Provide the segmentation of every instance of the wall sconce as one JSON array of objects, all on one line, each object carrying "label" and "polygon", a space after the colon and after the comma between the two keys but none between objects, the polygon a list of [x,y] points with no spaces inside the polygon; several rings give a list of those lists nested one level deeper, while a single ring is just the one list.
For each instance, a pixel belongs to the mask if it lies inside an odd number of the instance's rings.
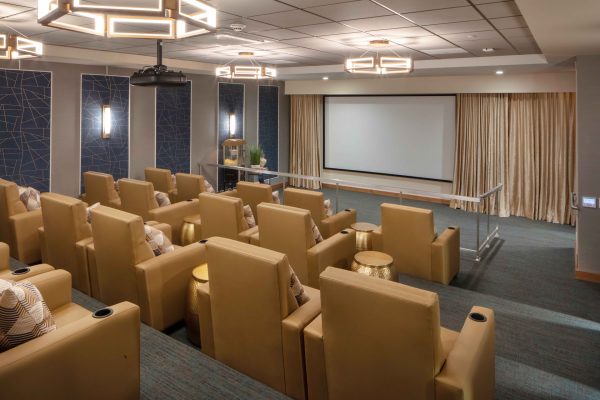
[{"label": "wall sconce", "polygon": [[102,130],[101,135],[102,139],[106,139],[110,138],[112,121],[111,116],[111,110],[110,105],[106,104],[102,106]]},{"label": "wall sconce", "polygon": [[233,137],[235,136],[236,128],[236,117],[234,113],[231,113],[229,116],[229,137]]}]

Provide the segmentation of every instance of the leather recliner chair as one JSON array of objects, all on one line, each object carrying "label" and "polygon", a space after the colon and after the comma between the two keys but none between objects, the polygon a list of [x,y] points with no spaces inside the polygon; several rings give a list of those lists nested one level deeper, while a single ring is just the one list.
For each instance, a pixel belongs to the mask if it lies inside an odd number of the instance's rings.
[{"label": "leather recliner chair", "polygon": [[56,322],[56,330],[0,353],[0,377],[3,398],[24,399],[42,398],[51,400],[66,399],[139,399],[140,381],[140,332],[139,309],[136,305],[126,302],[111,306],[112,314],[102,318],[94,317],[92,313],[71,301],[71,275],[63,270],[56,270],[29,278],[40,291]]},{"label": "leather recliner chair", "polygon": [[38,233],[38,229],[43,223],[41,210],[28,211],[19,197],[18,187],[15,183],[0,179],[0,241],[9,245],[11,256],[26,264],[31,264],[41,260],[41,253]]},{"label": "leather recliner chair", "polygon": [[250,205],[257,224],[260,224],[257,210],[257,206],[261,203],[274,203],[272,195],[272,189],[270,185],[266,184],[251,182],[239,181],[236,186],[237,197],[241,198],[244,205]]},{"label": "leather recliner chair", "polygon": [[143,221],[140,216],[101,206],[92,210],[92,225],[93,243],[87,247],[92,286],[100,301],[109,304],[121,301],[129,301],[140,306],[142,322],[158,330],[163,330],[184,318],[186,294],[192,271],[195,267],[206,262],[205,245],[194,243],[184,247],[176,247],[175,251],[155,256],[150,246],[146,241]]},{"label": "leather recliner chair", "polygon": [[344,229],[348,228],[356,222],[357,215],[356,210],[350,209],[346,209],[331,216],[327,216],[324,206],[324,195],[320,192],[309,190],[293,188],[286,188],[284,191],[284,204],[290,206],[309,210],[324,239],[330,237]]},{"label": "leather recliner chair", "polygon": [[290,271],[287,257],[283,254],[229,239],[215,237],[207,240],[209,283],[199,286],[199,311],[202,351],[235,369],[295,399],[306,399],[304,371],[302,330],[320,313],[320,299],[318,290],[305,287],[305,292],[311,300],[299,307],[290,289]]},{"label": "leather recliner chair", "polygon": [[199,195],[201,227],[201,237],[205,239],[214,236],[218,236],[249,243],[252,235],[258,232],[258,227],[249,228],[244,216],[242,200],[238,198],[212,193],[203,192]]},{"label": "leather recliner chair", "polygon": [[121,202],[119,194],[115,189],[114,181],[112,175],[98,172],[88,171],[83,174],[84,180],[85,193],[80,197],[83,201],[90,205],[97,203],[102,205],[116,208],[120,208]]},{"label": "leather recliner chair", "polygon": [[52,266],[45,264],[41,264],[33,266],[28,266],[24,268],[12,271],[10,267],[10,251],[9,247],[6,243],[0,242],[0,279],[16,281],[27,279],[33,276],[50,271],[55,270]]},{"label": "leather recliner chair", "polygon": [[87,221],[86,204],[82,201],[71,197],[53,193],[45,193],[41,195],[42,212],[44,226],[39,229],[40,242],[42,249],[42,256],[43,262],[60,269],[64,269],[71,273],[73,282],[74,288],[88,295],[92,295],[86,252],[86,246],[92,242],[91,226]]},{"label": "leather recliner chair", "polygon": [[204,177],[201,175],[190,174],[184,173],[176,173],[176,179],[177,187],[175,195],[175,201],[177,202],[184,201],[190,199],[196,199],[200,193],[205,191]]},{"label": "leather recliner chair", "polygon": [[356,251],[356,233],[352,230],[342,231],[317,244],[312,232],[311,213],[307,210],[282,205],[262,203],[258,207],[258,212],[261,218],[261,223],[259,233],[259,239],[260,246],[286,254],[297,276],[302,283],[314,288],[319,288],[319,274],[328,266],[335,266],[345,268],[350,266]]},{"label": "leather recliner chair", "polygon": [[[152,183],[155,190],[165,193],[168,195],[172,203],[176,202],[176,191],[174,187],[173,187],[171,171],[167,169],[148,167],[144,169],[145,181]],[[194,198],[198,195],[197,195],[192,198]]]},{"label": "leather recliner chair", "polygon": [[394,266],[397,272],[447,285],[458,273],[460,266],[460,232],[458,227],[447,228],[440,236],[436,235],[434,225],[433,211],[419,208],[385,203],[381,205],[381,226],[372,233],[373,250],[380,251],[391,255],[394,260]]},{"label": "leather recliner chair", "polygon": [[495,391],[495,322],[493,309],[473,307],[460,332],[441,327],[438,297],[436,293],[335,268],[327,268],[320,276],[322,312],[304,331],[306,364],[309,398],[315,400],[358,399],[375,398],[380,399],[493,400]]}]

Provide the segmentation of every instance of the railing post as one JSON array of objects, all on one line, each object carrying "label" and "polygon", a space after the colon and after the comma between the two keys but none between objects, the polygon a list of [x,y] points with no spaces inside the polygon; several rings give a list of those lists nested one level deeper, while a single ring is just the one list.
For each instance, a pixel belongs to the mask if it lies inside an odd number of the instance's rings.
[{"label": "railing post", "polygon": [[[477,222],[476,231],[476,254],[475,261],[478,262],[481,260],[480,255],[480,215],[481,203],[482,202],[478,203],[476,209],[477,209],[476,218]],[[481,197],[480,200],[481,202]]]},{"label": "railing post", "polygon": [[339,182],[336,182],[336,201],[335,212],[338,213],[339,211]]}]

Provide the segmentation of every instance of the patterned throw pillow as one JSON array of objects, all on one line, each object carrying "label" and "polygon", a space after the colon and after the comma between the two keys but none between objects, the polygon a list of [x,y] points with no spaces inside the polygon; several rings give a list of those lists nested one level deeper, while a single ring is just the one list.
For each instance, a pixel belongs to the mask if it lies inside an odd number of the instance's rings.
[{"label": "patterned throw pillow", "polygon": [[171,202],[167,194],[163,192],[158,191],[154,191],[155,198],[160,208],[161,207],[167,206],[171,204]]},{"label": "patterned throw pillow", "polygon": [[252,228],[256,226],[257,225],[251,208],[250,205],[245,205],[243,208],[244,214],[244,218],[248,224],[248,228]]},{"label": "patterned throw pillow", "polygon": [[312,233],[316,243],[317,244],[323,241],[324,239],[321,234],[318,227],[315,223],[313,219],[311,217],[311,227]]},{"label": "patterned throw pillow", "polygon": [[28,211],[32,211],[41,208],[40,193],[39,191],[31,187],[24,187],[18,186],[19,196],[20,199],[23,203]]},{"label": "patterned throw pillow", "polygon": [[146,241],[150,246],[156,257],[157,256],[174,251],[176,249],[174,247],[166,235],[160,230],[150,226],[144,224],[145,233],[145,237]]},{"label": "patterned throw pillow", "polygon": [[333,215],[333,211],[331,208],[331,200],[329,199],[325,199],[323,204],[324,204],[325,215],[328,217],[329,217]]},{"label": "patterned throw pillow", "polygon": [[215,190],[211,184],[211,183],[206,180],[204,180],[205,191],[209,193],[215,193]]},{"label": "patterned throw pillow", "polygon": [[298,306],[301,306],[311,299],[306,294],[302,285],[290,265],[290,289],[292,294],[295,298]]},{"label": "patterned throw pillow", "polygon": [[114,188],[116,192],[119,192],[119,181],[114,181],[113,184]]},{"label": "patterned throw pillow", "polygon": [[176,189],[177,187],[177,183],[176,176],[175,174],[171,174],[171,187],[172,189]]},{"label": "patterned throw pillow", "polygon": [[277,204],[281,204],[281,203],[279,195],[279,191],[274,191],[276,192],[272,192],[272,197],[273,203]]},{"label": "patterned throw pillow", "polygon": [[0,280],[0,352],[10,349],[35,338],[39,337],[56,329],[56,325],[52,316],[40,292],[34,285],[27,281],[21,281],[17,283],[12,281]]},{"label": "patterned throw pillow", "polygon": [[101,204],[98,202],[86,208],[86,214],[87,222],[90,223],[91,223],[91,217],[92,219],[91,211],[95,208],[99,206]]}]

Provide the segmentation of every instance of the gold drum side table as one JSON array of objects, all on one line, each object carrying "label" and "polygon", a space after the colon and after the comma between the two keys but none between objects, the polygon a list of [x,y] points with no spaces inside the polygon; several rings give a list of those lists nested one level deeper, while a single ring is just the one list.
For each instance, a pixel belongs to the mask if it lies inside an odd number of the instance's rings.
[{"label": "gold drum side table", "polygon": [[395,272],[393,266],[393,258],[389,255],[381,252],[373,251],[363,251],[355,254],[351,269],[352,271],[366,275],[388,280],[395,280]]},{"label": "gold drum side table", "polygon": [[181,231],[181,237],[180,239],[182,247],[192,243],[200,241],[200,230],[201,224],[199,215],[193,215],[191,216],[185,217],[183,223]]},{"label": "gold drum side table", "polygon": [[192,276],[188,285],[186,311],[185,316],[185,321],[187,337],[190,342],[197,346],[201,345],[200,339],[199,320],[198,286],[208,282],[208,265],[205,263],[195,268],[192,272]]},{"label": "gold drum side table", "polygon": [[377,225],[369,223],[362,222],[358,222],[351,225],[351,228],[356,231],[356,246],[358,251],[363,251],[372,250],[372,232],[377,229]]}]

